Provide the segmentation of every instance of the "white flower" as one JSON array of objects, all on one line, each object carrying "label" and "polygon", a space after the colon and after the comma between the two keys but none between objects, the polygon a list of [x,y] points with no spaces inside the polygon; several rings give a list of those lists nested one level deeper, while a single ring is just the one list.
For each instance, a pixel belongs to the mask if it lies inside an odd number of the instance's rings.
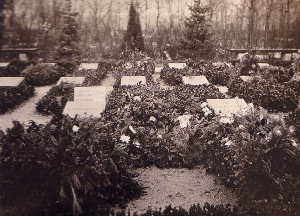
[{"label": "white flower", "polygon": [[131,106],[128,105],[124,106],[124,109],[129,109],[130,107]]},{"label": "white flower", "polygon": [[138,141],[136,141],[132,144],[136,146],[135,147],[139,148],[141,145]]},{"label": "white flower", "polygon": [[121,142],[128,143],[130,142],[130,137],[125,135],[121,135],[120,140]]},{"label": "white flower", "polygon": [[136,101],[141,101],[141,97],[140,96],[136,96],[132,99]]},{"label": "white flower", "polygon": [[207,102],[202,102],[204,103],[201,103],[200,107],[202,108],[207,107],[208,103],[207,105]]},{"label": "white flower", "polygon": [[160,134],[161,135],[157,135],[157,138],[162,139],[162,135]]},{"label": "white flower", "polygon": [[78,126],[74,125],[72,129],[74,131],[72,132],[77,132],[80,128]]},{"label": "white flower", "polygon": [[189,124],[189,119],[193,116],[191,115],[181,115],[183,116],[179,116],[178,119],[180,123],[181,128],[184,128],[188,126]]},{"label": "white flower", "polygon": [[211,112],[211,110],[207,107],[205,107],[201,110],[204,112]]},{"label": "white flower", "polygon": [[299,145],[294,141],[296,140],[291,140],[293,146],[296,147]]},{"label": "white flower", "polygon": [[245,126],[241,124],[240,126],[239,124],[239,129],[244,130],[246,130]]},{"label": "white flower", "polygon": [[205,118],[206,117],[213,112],[209,111],[208,111],[204,113]]},{"label": "white flower", "polygon": [[273,129],[274,135],[278,136],[282,136],[283,134],[281,130],[279,129],[275,129],[274,131]]},{"label": "white flower", "polygon": [[295,126],[291,126],[290,125],[289,130],[291,134],[295,134],[296,130]]},{"label": "white flower", "polygon": [[136,132],[134,128],[130,125],[129,127],[130,131],[134,134],[136,134]]},{"label": "white flower", "polygon": [[228,146],[229,146],[233,144],[234,143],[230,140],[229,140],[223,145]]},{"label": "white flower", "polygon": [[252,68],[255,69],[256,67],[256,65],[254,64],[252,64]]},{"label": "white flower", "polygon": [[158,120],[153,116],[152,115],[149,119],[149,121],[157,122],[156,121]]},{"label": "white flower", "polygon": [[220,120],[220,122],[226,124],[230,124],[234,122],[234,120],[230,118],[226,117],[222,117]]}]

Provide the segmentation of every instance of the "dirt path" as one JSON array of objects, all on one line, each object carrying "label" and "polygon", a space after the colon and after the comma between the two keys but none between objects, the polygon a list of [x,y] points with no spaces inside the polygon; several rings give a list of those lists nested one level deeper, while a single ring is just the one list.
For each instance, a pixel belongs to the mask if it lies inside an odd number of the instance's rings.
[{"label": "dirt path", "polygon": [[0,130],[4,131],[5,133],[6,129],[7,128],[11,128],[13,125],[11,121],[16,120],[25,125],[27,125],[30,121],[30,120],[34,121],[38,124],[45,124],[51,120],[51,116],[44,116],[36,112],[36,107],[35,109],[36,104],[49,90],[52,86],[44,86],[42,87],[35,87],[35,95],[29,99],[30,100],[24,102],[18,106],[14,109],[4,114],[0,115]]},{"label": "dirt path", "polygon": [[178,207],[180,206],[188,210],[192,204],[197,204],[204,205],[206,201],[211,204],[225,204],[229,203],[235,206],[236,202],[236,199],[233,193],[220,184],[216,184],[216,179],[214,176],[206,174],[205,169],[199,168],[190,170],[188,169],[159,169],[154,167],[143,169],[138,169],[137,172],[139,175],[136,180],[146,188],[146,194],[139,199],[129,203],[126,212],[130,209],[131,212],[145,213],[148,208],[155,209],[163,208],[170,204],[174,207]]},{"label": "dirt path", "polygon": [[114,78],[112,73],[109,73],[105,79],[101,82],[101,86],[106,86],[108,91],[107,90],[106,95],[109,95],[113,89],[113,87],[115,83],[116,79]]}]

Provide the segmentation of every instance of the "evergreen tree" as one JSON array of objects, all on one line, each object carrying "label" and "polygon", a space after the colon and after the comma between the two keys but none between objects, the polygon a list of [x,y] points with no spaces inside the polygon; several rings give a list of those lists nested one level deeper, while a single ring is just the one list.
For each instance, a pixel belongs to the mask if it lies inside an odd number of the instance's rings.
[{"label": "evergreen tree", "polygon": [[78,44],[78,43],[80,39],[77,32],[78,26],[76,22],[75,18],[77,14],[75,13],[71,13],[71,10],[72,4],[70,0],[65,0],[66,11],[64,17],[64,24],[62,28],[62,31],[60,36],[59,41],[58,58],[62,58],[66,60],[72,60],[78,58],[80,54],[80,50]]},{"label": "evergreen tree", "polygon": [[144,51],[144,40],[142,35],[141,26],[139,18],[139,14],[137,13],[133,4],[132,2],[131,5],[129,15],[129,19],[127,29],[127,31],[125,35],[123,44],[122,49],[125,51],[130,50],[134,51],[136,50],[140,51]]},{"label": "evergreen tree", "polygon": [[186,26],[183,39],[182,38],[181,44],[182,56],[186,58],[197,59],[209,59],[213,57],[214,52],[214,48],[212,39],[212,35],[209,31],[209,25],[206,19],[206,14],[209,9],[205,8],[200,5],[200,0],[195,0],[194,6],[190,8],[191,12],[191,16],[187,20],[185,24]]}]

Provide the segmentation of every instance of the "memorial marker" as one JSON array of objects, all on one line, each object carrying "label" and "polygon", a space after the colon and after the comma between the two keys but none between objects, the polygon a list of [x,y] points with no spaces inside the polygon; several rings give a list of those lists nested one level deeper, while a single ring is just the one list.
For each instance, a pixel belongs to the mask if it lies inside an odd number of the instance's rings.
[{"label": "memorial marker", "polygon": [[258,63],[258,66],[261,68],[268,68],[270,65],[267,63]]},{"label": "memorial marker", "polygon": [[221,93],[226,94],[228,91],[228,87],[219,85],[213,85],[217,88],[218,88]]},{"label": "memorial marker", "polygon": [[0,87],[16,87],[20,85],[22,83],[25,78],[23,77],[0,77]]},{"label": "memorial marker", "polygon": [[251,110],[252,106],[247,104],[243,99],[235,98],[231,99],[207,99],[208,106],[212,108],[218,114],[224,114],[227,116],[232,116],[233,114],[238,115],[244,115],[248,113]]},{"label": "memorial marker", "polygon": [[202,76],[184,76],[182,77],[183,81],[183,82],[186,86],[188,84],[191,85],[198,85],[209,84],[209,83],[205,76],[201,75]]},{"label": "memorial marker", "polygon": [[245,82],[249,81],[252,77],[250,76],[240,76],[241,79]]},{"label": "memorial marker", "polygon": [[286,61],[291,61],[292,55],[291,53],[286,53],[285,55],[284,53],[283,60]]},{"label": "memorial marker", "polygon": [[106,99],[106,87],[104,86],[93,86],[91,87],[75,87],[74,90],[74,101],[77,102],[83,102],[87,101],[92,102],[100,102]]},{"label": "memorial marker", "polygon": [[97,70],[99,63],[81,63],[78,70]]},{"label": "memorial marker", "polygon": [[1,62],[0,65],[0,67],[7,67],[9,64],[9,62]]},{"label": "memorial marker", "polygon": [[104,100],[100,102],[82,102],[68,101],[64,109],[63,113],[64,115],[68,115],[72,118],[73,118],[77,115],[80,117],[87,117],[91,116],[96,117],[100,117],[102,112],[105,110],[106,101]]},{"label": "memorial marker", "polygon": [[182,69],[186,67],[187,67],[186,63],[169,63],[169,67],[171,68]]},{"label": "memorial marker", "polygon": [[146,85],[146,80],[145,76],[122,76],[121,81],[121,86],[128,85]]},{"label": "memorial marker", "polygon": [[69,83],[77,85],[82,85],[82,84],[84,81],[85,77],[61,77],[57,83],[57,85],[60,85],[62,82]]},{"label": "memorial marker", "polygon": [[279,59],[281,58],[281,52],[275,52],[274,54],[274,58]]}]

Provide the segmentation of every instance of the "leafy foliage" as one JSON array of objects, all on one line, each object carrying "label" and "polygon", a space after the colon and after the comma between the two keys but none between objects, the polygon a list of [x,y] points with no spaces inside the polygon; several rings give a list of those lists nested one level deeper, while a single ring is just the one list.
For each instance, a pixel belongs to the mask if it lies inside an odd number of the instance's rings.
[{"label": "leafy foliage", "polygon": [[73,74],[73,73],[78,66],[74,61],[61,61],[56,64],[56,66],[57,72],[63,76],[65,76],[69,74]]},{"label": "leafy foliage", "polygon": [[44,64],[36,64],[38,65],[28,67],[23,71],[22,71],[21,75],[25,77],[26,81],[30,84],[36,86],[41,86],[53,84],[58,81],[58,80],[61,76],[62,75],[58,73],[55,66]]},{"label": "leafy foliage", "polygon": [[[114,153],[113,148],[108,140],[103,139],[103,135],[108,133],[105,125],[101,120],[93,121],[89,119],[82,121],[78,121],[67,118],[55,119],[46,126],[35,125],[34,121],[26,131],[19,122],[14,122],[14,127],[7,130],[7,135],[3,135],[2,131],[0,131],[0,141],[2,150],[0,155],[1,165],[1,171],[3,178],[1,176],[1,187],[3,190],[1,200],[1,204],[5,206],[14,205],[18,205],[15,214],[19,215],[68,214],[77,215],[79,214],[94,215],[96,211],[104,210],[116,204],[123,205],[131,198],[140,194],[142,190],[135,181],[133,181],[130,174],[120,165],[116,163],[112,157]],[[18,194],[17,198],[14,194]]]},{"label": "leafy foliage", "polygon": [[19,60],[15,60],[11,62],[10,62],[8,66],[2,70],[1,69],[0,76],[9,77],[16,77],[21,76],[21,72],[28,66],[37,64],[35,63],[37,62],[30,62]]},{"label": "leafy foliage", "polygon": [[251,52],[249,52],[244,55],[241,60],[240,63],[237,64],[236,67],[239,68],[239,74],[242,75],[252,75],[258,71],[259,69],[258,62],[258,58]]},{"label": "leafy foliage", "polygon": [[18,105],[29,98],[34,95],[34,90],[33,86],[29,85],[25,82],[27,81],[23,81],[19,86],[15,87],[0,87],[0,112],[1,114],[4,113]]},{"label": "leafy foliage", "polygon": [[206,18],[206,14],[209,10],[209,8],[205,8],[201,6],[199,2],[195,2],[195,6],[191,7],[190,6],[191,14],[186,23],[186,29],[184,35],[184,37],[181,42],[181,48],[182,52],[181,55],[186,58],[190,58],[195,60],[198,59],[211,59],[214,55],[214,48],[212,40],[212,35],[209,30],[209,26],[208,22]]},{"label": "leafy foliage", "polygon": [[127,31],[124,37],[124,41],[122,47],[122,49],[125,53],[129,51],[144,51],[144,40],[142,35],[141,26],[139,18],[139,14],[137,13],[132,1],[130,8],[129,15],[129,19],[128,24]]},{"label": "leafy foliage", "polygon": [[280,67],[269,67],[263,72],[262,73],[262,77],[265,79],[278,82],[280,83],[287,82],[292,78],[294,74],[294,70],[292,68],[288,69],[287,69]]}]

